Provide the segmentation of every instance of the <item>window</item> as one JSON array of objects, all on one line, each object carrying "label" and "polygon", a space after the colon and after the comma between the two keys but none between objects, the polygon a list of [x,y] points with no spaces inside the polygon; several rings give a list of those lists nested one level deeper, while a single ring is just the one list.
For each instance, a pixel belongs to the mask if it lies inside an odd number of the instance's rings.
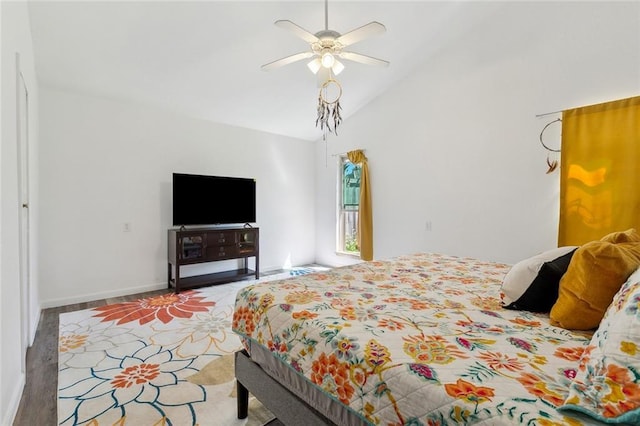
[{"label": "window", "polygon": [[358,221],[360,192],[361,166],[353,163],[345,156],[340,156],[338,168],[339,172],[338,183],[337,247],[337,252],[342,253],[356,255],[360,255],[360,249],[358,243]]}]

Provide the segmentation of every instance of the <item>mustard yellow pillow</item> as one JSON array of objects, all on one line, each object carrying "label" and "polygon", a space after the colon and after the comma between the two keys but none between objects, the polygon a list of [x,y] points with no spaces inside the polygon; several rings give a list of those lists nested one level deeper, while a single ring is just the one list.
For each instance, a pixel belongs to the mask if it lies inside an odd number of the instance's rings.
[{"label": "mustard yellow pillow", "polygon": [[640,242],[640,236],[634,227],[627,230],[620,232],[614,232],[607,235],[603,237],[600,241],[604,241],[613,243],[636,242]]},{"label": "mustard yellow pillow", "polygon": [[616,244],[605,241],[593,241],[583,245],[575,251],[568,268],[561,280],[559,286],[559,296],[550,313],[551,323],[562,328],[580,330],[590,330],[598,326],[614,296],[627,279],[640,265],[640,242],[628,242]]}]

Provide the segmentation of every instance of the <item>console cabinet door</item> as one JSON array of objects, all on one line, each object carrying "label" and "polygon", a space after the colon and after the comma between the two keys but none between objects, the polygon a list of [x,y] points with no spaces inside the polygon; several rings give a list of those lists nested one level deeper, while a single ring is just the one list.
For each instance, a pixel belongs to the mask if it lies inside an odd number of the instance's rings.
[{"label": "console cabinet door", "polygon": [[179,258],[184,261],[204,259],[205,251],[206,246],[205,235],[200,233],[201,234],[186,234],[179,237],[178,242]]},{"label": "console cabinet door", "polygon": [[240,254],[252,255],[257,252],[258,246],[258,234],[256,230],[250,229],[248,230],[238,231],[238,242],[237,246],[239,255]]}]

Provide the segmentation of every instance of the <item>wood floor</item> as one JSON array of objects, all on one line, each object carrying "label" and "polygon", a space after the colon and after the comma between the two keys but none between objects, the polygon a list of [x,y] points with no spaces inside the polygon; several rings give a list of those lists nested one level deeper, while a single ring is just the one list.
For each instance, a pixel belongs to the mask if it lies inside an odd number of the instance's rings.
[{"label": "wood floor", "polygon": [[[18,410],[14,422],[14,426],[52,426],[57,425],[57,406],[58,348],[59,314],[111,304],[136,300],[141,298],[164,294],[173,291],[168,289],[167,289],[70,305],[46,309],[42,311],[33,345],[27,350],[26,371],[26,381]],[[264,276],[283,272],[283,270],[275,270],[259,275]]]},{"label": "wood floor", "polygon": [[170,289],[161,290],[120,297],[104,299],[90,302],[74,304],[61,307],[46,309],[42,311],[33,345],[27,350],[26,371],[26,381],[19,407],[14,422],[14,426],[50,426],[57,425],[58,332],[59,322],[59,314],[63,313],[92,308],[98,306],[135,300],[141,298],[169,293]]}]

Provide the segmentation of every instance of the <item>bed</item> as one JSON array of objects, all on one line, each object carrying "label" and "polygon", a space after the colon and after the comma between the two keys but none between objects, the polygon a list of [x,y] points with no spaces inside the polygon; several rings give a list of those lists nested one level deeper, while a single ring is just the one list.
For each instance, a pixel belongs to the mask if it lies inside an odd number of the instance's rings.
[{"label": "bed", "polygon": [[567,398],[578,377],[585,375],[584,354],[593,350],[593,332],[577,332],[551,326],[548,314],[503,309],[500,297],[502,280],[510,269],[508,265],[446,255],[420,253],[382,261],[373,261],[293,278],[252,285],[238,291],[232,329],[242,337],[245,349],[236,354],[236,375],[238,386],[238,417],[245,418],[248,392],[252,393],[285,424],[392,425],[436,425],[459,424],[508,425],[578,425],[601,424],[602,418],[585,415],[583,410],[566,407]]}]

